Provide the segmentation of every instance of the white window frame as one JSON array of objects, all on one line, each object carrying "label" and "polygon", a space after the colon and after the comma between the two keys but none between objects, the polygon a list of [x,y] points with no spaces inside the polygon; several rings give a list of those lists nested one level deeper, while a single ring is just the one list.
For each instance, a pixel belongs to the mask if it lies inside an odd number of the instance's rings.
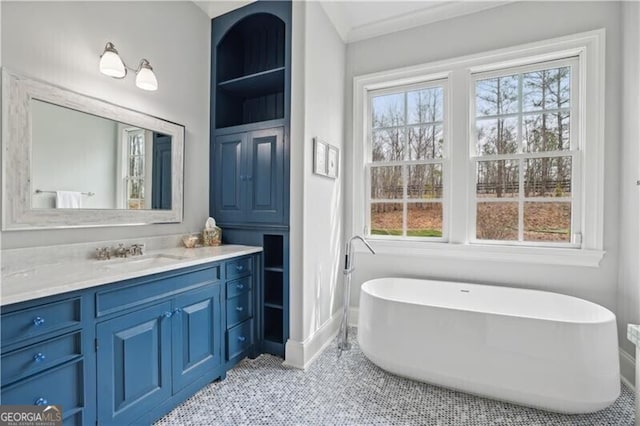
[{"label": "white window frame", "polygon": [[[470,207],[468,229],[470,229],[469,242],[473,244],[510,245],[537,247],[553,247],[582,248],[582,211],[581,207],[582,191],[581,154],[583,137],[580,133],[580,117],[578,113],[580,107],[580,80],[579,57],[570,57],[556,60],[535,63],[471,74],[469,113],[469,154],[471,166],[469,188],[476,188],[476,167],[479,162],[495,160],[512,160],[520,162],[518,171],[519,175],[519,193],[518,197],[489,200],[482,200],[482,202],[517,202],[519,206],[519,223],[523,223],[524,203],[529,201],[536,202],[570,202],[572,207],[571,216],[571,241],[567,243],[559,242],[532,241],[492,240],[477,238],[477,191],[473,191],[470,198],[472,202]],[[570,110],[570,149],[565,151],[525,152],[524,147],[524,138],[518,133],[518,151],[514,154],[503,154],[487,156],[478,155],[476,151],[477,143],[475,90],[477,81],[508,75],[520,74],[559,67],[571,67]],[[539,158],[549,158],[571,157],[572,188],[570,197],[552,198],[525,198],[523,194],[524,180],[524,167],[520,159]],[[519,131],[522,125],[522,116],[548,112],[544,110],[523,113],[521,109],[522,93],[519,93],[519,112],[507,114],[519,118]],[[523,237],[523,228],[519,228],[519,240]]]},{"label": "white window frame", "polygon": [[[418,199],[410,199],[407,195],[406,187],[407,177],[403,171],[403,185],[405,189],[401,199],[381,200],[377,199],[373,202],[404,204],[419,203],[440,203],[442,207],[442,237],[434,237],[394,236],[375,235],[375,238],[393,240],[414,240],[440,242],[448,242],[448,209],[450,196],[449,191],[450,159],[448,137],[448,123],[451,121],[447,119],[448,95],[448,80],[444,78],[427,78],[422,82],[376,89],[367,92],[366,108],[367,112],[367,143],[365,147],[365,200],[365,234],[369,234],[371,227],[371,169],[377,167],[441,164],[443,177],[442,181],[443,185],[441,198],[424,200]],[[372,162],[372,112],[370,108],[372,98],[377,96],[423,90],[424,89],[441,87],[443,91],[443,116],[442,123],[443,135],[442,158],[417,160],[413,161],[407,159],[391,162]],[[404,210],[403,219],[403,231],[407,224],[407,210]],[[415,125],[408,124],[405,120],[404,129]],[[409,136],[405,135],[407,144]],[[405,104],[405,119],[407,113]]]},{"label": "white window frame", "polygon": [[[359,234],[365,231],[368,188],[366,181],[366,152],[368,129],[368,93],[375,90],[441,79],[449,80],[445,124],[451,169],[456,168],[453,173],[448,170],[450,199],[446,221],[448,225],[448,242],[369,237],[369,240],[380,253],[464,259],[507,261],[530,263],[598,267],[605,253],[603,249],[604,189],[604,172],[605,30],[602,29],[443,61],[354,77],[353,89],[353,125],[351,207],[350,232]],[[470,113],[473,75],[503,69],[569,58],[578,57],[580,80],[577,95],[578,106],[576,110],[578,127],[570,130],[580,135],[581,162],[580,179],[582,186],[576,194],[582,214],[580,221],[582,241],[572,247],[541,247],[527,243],[523,245],[489,244],[484,240],[474,242],[470,236],[475,234],[475,225],[471,227],[471,200],[476,188],[468,182],[475,182],[475,162],[470,157],[471,123],[475,126],[475,118]]]}]

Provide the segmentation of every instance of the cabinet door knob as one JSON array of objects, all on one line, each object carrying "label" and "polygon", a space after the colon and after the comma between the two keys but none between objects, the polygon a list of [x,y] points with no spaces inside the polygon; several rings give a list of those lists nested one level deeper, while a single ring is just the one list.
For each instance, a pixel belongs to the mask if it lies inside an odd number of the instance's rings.
[{"label": "cabinet door knob", "polygon": [[246,178],[247,180],[251,181],[252,179],[252,175],[247,175]]},{"label": "cabinet door knob", "polygon": [[34,405],[40,406],[44,405],[48,405],[48,401],[45,398],[41,397],[34,402]]},{"label": "cabinet door knob", "polygon": [[175,308],[172,313],[172,315],[178,314],[178,313],[182,312],[182,309],[180,308]]},{"label": "cabinet door knob", "polygon": [[246,337],[242,336],[238,336],[238,341],[242,342],[246,341]]},{"label": "cabinet door knob", "polygon": [[169,318],[173,315],[172,312],[168,311],[167,311],[162,314],[163,319],[164,318]]},{"label": "cabinet door knob", "polygon": [[35,362],[40,362],[46,359],[45,355],[42,353],[40,352],[35,355],[34,356],[33,358]]},{"label": "cabinet door knob", "polygon": [[246,180],[246,176],[244,175],[240,175],[240,179],[241,181],[245,181]]},{"label": "cabinet door knob", "polygon": [[39,316],[38,316],[33,320],[33,324],[36,326],[39,326],[45,323],[45,319]]},{"label": "cabinet door knob", "polygon": [[237,306],[239,307],[236,307],[236,310],[239,312],[241,312],[245,309],[241,306]]}]

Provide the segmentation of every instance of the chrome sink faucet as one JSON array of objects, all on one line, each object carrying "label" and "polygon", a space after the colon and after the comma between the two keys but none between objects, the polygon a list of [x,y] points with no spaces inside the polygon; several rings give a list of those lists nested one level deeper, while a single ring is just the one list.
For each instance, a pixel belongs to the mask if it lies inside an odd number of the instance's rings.
[{"label": "chrome sink faucet", "polygon": [[128,256],[129,252],[129,250],[123,246],[125,245],[121,243],[117,246],[119,247],[115,249],[114,252],[115,257],[120,258],[125,258]]},{"label": "chrome sink faucet", "polygon": [[99,247],[101,248],[96,248],[96,259],[99,260],[109,260],[111,257],[111,251],[109,247]]}]

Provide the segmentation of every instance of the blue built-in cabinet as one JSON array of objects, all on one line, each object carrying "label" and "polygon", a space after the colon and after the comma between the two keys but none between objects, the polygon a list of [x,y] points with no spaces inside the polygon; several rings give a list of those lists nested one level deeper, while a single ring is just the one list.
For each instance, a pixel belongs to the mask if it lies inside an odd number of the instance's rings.
[{"label": "blue built-in cabinet", "polygon": [[284,132],[283,127],[269,129],[257,130],[250,132],[217,136],[214,146],[215,152],[214,156],[215,214],[217,221],[227,225],[248,223],[261,224],[282,224],[284,220],[284,188],[282,184],[284,180]]},{"label": "blue built-in cabinet", "polygon": [[289,136],[291,97],[291,1],[258,1],[212,20],[211,110],[210,213],[223,229],[223,242],[228,243],[262,245],[267,260],[261,272],[265,284],[257,308],[257,352],[266,352],[283,356],[285,343],[289,335],[289,205],[290,143]]},{"label": "blue built-in cabinet", "polygon": [[227,371],[243,358],[256,353],[256,330],[260,320],[254,308],[261,298],[262,254],[254,254],[142,277],[74,292],[20,303],[3,307],[1,319],[1,374],[0,403],[22,405],[62,405],[64,425],[113,425],[150,424],[213,380],[225,377]]}]

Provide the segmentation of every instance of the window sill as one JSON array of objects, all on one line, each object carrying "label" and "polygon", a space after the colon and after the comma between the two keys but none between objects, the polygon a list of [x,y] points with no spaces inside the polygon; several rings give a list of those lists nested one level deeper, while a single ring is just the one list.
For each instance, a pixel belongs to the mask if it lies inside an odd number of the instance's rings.
[{"label": "window sill", "polygon": [[[568,266],[588,267],[597,268],[606,252],[601,250],[565,248],[532,247],[473,244],[442,243],[387,240],[371,238],[367,239],[378,254],[400,256],[425,257],[445,259],[491,261],[500,262],[515,262],[527,264],[534,264]],[[357,252],[369,252],[358,245]]]}]

